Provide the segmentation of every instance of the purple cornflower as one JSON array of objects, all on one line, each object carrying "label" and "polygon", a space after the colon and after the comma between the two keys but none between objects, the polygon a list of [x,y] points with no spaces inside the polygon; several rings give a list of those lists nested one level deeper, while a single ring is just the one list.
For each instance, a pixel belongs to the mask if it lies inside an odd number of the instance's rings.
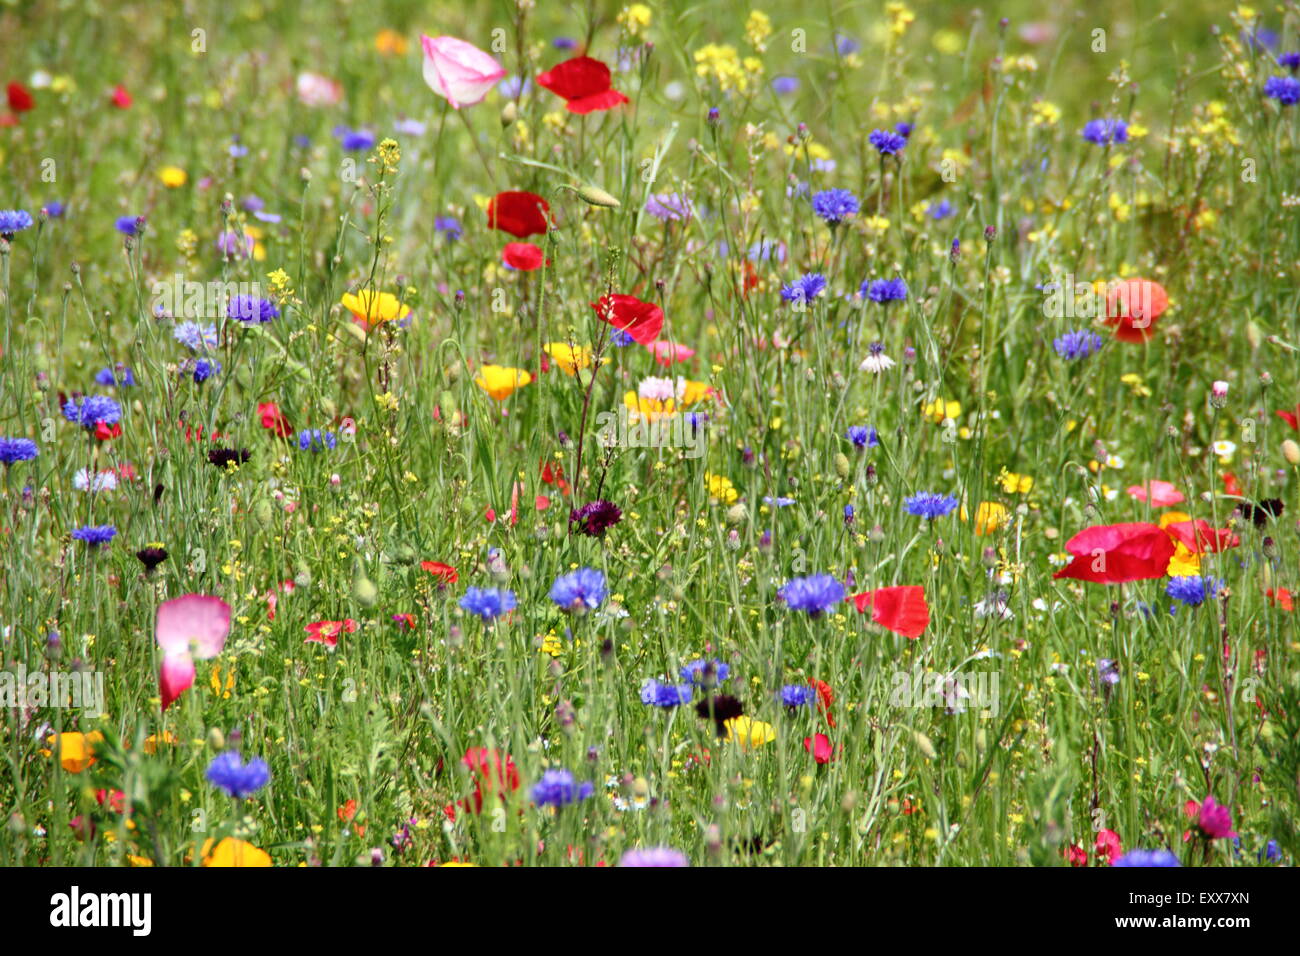
[{"label": "purple cornflower", "polygon": [[930,520],[947,515],[957,508],[959,502],[957,498],[950,495],[936,494],[928,492],[922,492],[906,498],[904,502],[906,511],[910,514]]},{"label": "purple cornflower", "polygon": [[868,138],[870,143],[878,152],[882,156],[895,155],[902,151],[907,144],[907,138],[896,131],[876,129],[870,133]]},{"label": "purple cornflower", "polygon": [[[1224,582],[1210,577],[1192,576],[1178,576],[1170,579],[1166,586],[1166,594],[1174,601],[1192,607],[1197,607],[1206,600],[1213,597],[1224,586]],[[1171,615],[1176,614],[1178,603],[1171,605],[1170,611]]]},{"label": "purple cornflower", "polygon": [[72,538],[82,541],[92,547],[103,547],[109,544],[117,532],[113,525],[93,526],[88,525],[77,528],[71,534]]},{"label": "purple cornflower", "polygon": [[1266,81],[1264,87],[1265,96],[1275,99],[1283,106],[1295,105],[1300,99],[1300,80],[1292,76],[1273,76]]},{"label": "purple cornflower", "polygon": [[771,87],[777,95],[789,95],[795,93],[799,87],[799,82],[797,78],[790,76],[775,76],[771,83]]},{"label": "purple cornflower", "polygon": [[539,807],[550,806],[560,807],[576,803],[591,797],[595,791],[592,782],[577,783],[572,772],[563,768],[553,768],[544,772],[541,778],[531,791],[532,799]]},{"label": "purple cornflower", "polygon": [[514,609],[517,605],[516,595],[508,589],[483,589],[470,586],[458,604],[462,609],[481,618],[485,623]]},{"label": "purple cornflower", "polygon": [[1059,356],[1069,361],[1073,361],[1086,358],[1098,352],[1104,343],[1103,337],[1096,333],[1088,330],[1078,330],[1069,332],[1055,339],[1053,343],[1053,347]]},{"label": "purple cornflower", "polygon": [[859,290],[862,297],[874,302],[883,304],[893,301],[906,301],[908,291],[906,283],[900,276],[890,279],[864,280]]},{"label": "purple cornflower", "polygon": [[825,278],[819,273],[808,273],[783,286],[780,293],[783,300],[800,305],[806,304],[821,295],[827,285]]},{"label": "purple cornflower", "polygon": [[830,226],[836,226],[844,219],[857,213],[860,207],[859,200],[850,191],[843,189],[831,189],[814,194],[811,201],[814,213],[824,220]]},{"label": "purple cornflower", "polygon": [[1098,145],[1109,145],[1113,143],[1126,143],[1128,138],[1128,126],[1125,121],[1117,119],[1094,119],[1085,124],[1081,134],[1084,139]]},{"label": "purple cornflower", "polygon": [[1298,69],[1300,69],[1300,52],[1288,52],[1280,55],[1277,59],[1278,65],[1290,70],[1294,73]]},{"label": "purple cornflower", "polygon": [[271,776],[269,767],[263,758],[254,758],[245,763],[238,751],[227,750],[214,757],[205,773],[205,780],[237,799],[247,799],[270,782]]},{"label": "purple cornflower", "polygon": [[115,223],[115,227],[122,235],[133,237],[139,234],[143,221],[143,217],[129,216],[124,216],[117,219]]},{"label": "purple cornflower", "polygon": [[353,129],[343,126],[335,128],[334,133],[339,140],[343,149],[350,151],[362,151],[372,149],[376,142],[376,137],[373,132],[363,129]]},{"label": "purple cornflower", "polygon": [[591,568],[585,567],[556,578],[550,591],[550,597],[563,611],[581,613],[598,608],[605,600],[608,594],[604,572]]},{"label": "purple cornflower", "polygon": [[457,241],[463,236],[463,228],[459,220],[453,217],[436,217],[435,222],[435,231],[443,235],[447,241]]},{"label": "purple cornflower", "polygon": [[693,214],[693,207],[688,197],[678,193],[652,194],[647,200],[645,210],[648,214],[664,222],[689,220]]},{"label": "purple cornflower", "polygon": [[103,368],[95,375],[95,383],[107,387],[123,387],[132,386],[136,384],[131,368],[119,363],[114,366]]},{"label": "purple cornflower", "polygon": [[1102,658],[1097,661],[1097,667],[1099,678],[1103,684],[1115,686],[1120,680],[1119,668],[1115,660]]},{"label": "purple cornflower", "polygon": [[689,703],[692,698],[692,688],[690,684],[676,685],[667,684],[652,678],[647,678],[643,683],[640,689],[640,698],[643,704],[664,708],[671,708]]},{"label": "purple cornflower", "polygon": [[626,850],[617,865],[621,867],[632,867],[661,868],[672,867],[677,868],[689,866],[689,861],[685,854],[670,847],[653,847]]},{"label": "purple cornflower", "polygon": [[198,359],[194,361],[192,369],[192,378],[195,384],[201,384],[215,374],[219,374],[222,368],[221,363],[207,359]]},{"label": "purple cornflower", "polygon": [[709,688],[714,687],[726,681],[730,674],[729,664],[719,660],[697,659],[683,666],[680,670],[680,677],[689,684]]},{"label": "purple cornflower", "polygon": [[877,431],[874,427],[866,426],[852,426],[846,431],[846,436],[857,448],[862,449],[876,447],[880,444]]},{"label": "purple cornflower", "polygon": [[801,578],[792,578],[778,593],[778,597],[786,602],[791,610],[804,611],[814,618],[844,600],[844,588],[840,581],[828,574],[819,574]]},{"label": "purple cornflower", "polygon": [[246,323],[267,323],[281,315],[277,306],[272,301],[254,296],[236,295],[231,297],[227,305],[227,315],[231,318]]},{"label": "purple cornflower", "polygon": [[927,213],[933,220],[940,221],[953,215],[955,211],[950,201],[946,199],[942,199],[939,203],[928,206]]},{"label": "purple cornflower", "polygon": [[1147,850],[1147,849],[1133,849],[1114,860],[1111,866],[1118,867],[1178,867],[1182,865],[1172,852],[1166,849]]}]

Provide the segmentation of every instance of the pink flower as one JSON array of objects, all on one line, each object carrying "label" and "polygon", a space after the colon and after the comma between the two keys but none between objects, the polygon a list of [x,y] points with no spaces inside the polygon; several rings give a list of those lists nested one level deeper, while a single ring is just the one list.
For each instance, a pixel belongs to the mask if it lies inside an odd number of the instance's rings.
[{"label": "pink flower", "polygon": [[1134,499],[1138,501],[1149,501],[1153,507],[1164,507],[1174,505],[1184,501],[1184,495],[1171,483],[1163,480],[1151,479],[1144,485],[1137,485],[1127,488],[1126,492]]},{"label": "pink flower", "polygon": [[164,656],[159,679],[164,712],[176,698],[193,684],[195,674],[194,659],[209,659],[221,653],[231,627],[231,607],[217,597],[190,594],[163,603],[158,609],[155,636]]},{"label": "pink flower", "polygon": [[433,38],[422,34],[423,62],[423,75],[426,82],[435,93],[447,99],[453,109],[480,103],[494,85],[507,74],[505,69],[491,56],[465,41],[449,36]]},{"label": "pink flower", "polygon": [[299,100],[305,105],[312,107],[336,106],[343,98],[343,89],[340,83],[322,74],[306,71],[298,75],[296,81],[296,90]]},{"label": "pink flower", "polygon": [[663,366],[669,366],[674,363],[685,362],[695,355],[695,350],[678,343],[663,341],[655,341],[646,347],[653,353],[654,361]]},{"label": "pink flower", "polygon": [[1095,842],[1095,852],[1099,864],[1112,865],[1117,858],[1122,855],[1122,843],[1120,837],[1114,830],[1103,829],[1098,832]]},{"label": "pink flower", "polygon": [[1229,809],[1217,803],[1212,796],[1207,796],[1199,806],[1194,800],[1189,800],[1185,806],[1185,812],[1194,822],[1201,833],[1209,840],[1237,837],[1236,833],[1232,831],[1231,814]]}]

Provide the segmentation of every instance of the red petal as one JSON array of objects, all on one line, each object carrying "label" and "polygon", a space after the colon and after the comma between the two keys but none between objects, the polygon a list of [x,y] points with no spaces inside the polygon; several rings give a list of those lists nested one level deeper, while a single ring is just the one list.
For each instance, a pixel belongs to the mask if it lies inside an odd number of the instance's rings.
[{"label": "red petal", "polygon": [[1162,577],[1175,550],[1174,542],[1158,526],[1148,523],[1124,523],[1115,525],[1095,526],[1080,531],[1066,543],[1066,550],[1075,557],[1069,565],[1054,574],[1054,578],[1070,578],[1099,583],[1113,583]]},{"label": "red petal", "polygon": [[570,101],[587,97],[592,97],[610,90],[611,84],[611,73],[608,66],[595,58],[580,56],[563,62],[538,76],[537,81],[540,86]]},{"label": "red petal", "polygon": [[486,211],[489,226],[509,233],[522,239],[535,234],[545,234],[549,224],[545,213],[549,213],[549,203],[542,197],[530,192],[520,191],[503,191],[490,200]]},{"label": "red petal", "polygon": [[617,91],[611,89],[594,95],[569,100],[566,105],[567,110],[573,113],[583,115],[598,111],[607,110],[629,102],[629,98]]},{"label": "red petal", "polygon": [[15,114],[31,110],[35,106],[33,95],[20,83],[12,82],[7,85],[7,98],[9,107]]},{"label": "red petal", "polygon": [[930,614],[922,586],[892,586],[861,593],[852,597],[859,611],[865,613],[868,607],[873,609],[873,621],[891,631],[912,639],[919,637],[928,626]]},{"label": "red petal", "polygon": [[1186,521],[1168,525],[1165,530],[1190,550],[1199,553],[1216,553],[1240,545],[1240,537],[1228,529],[1214,530],[1203,518],[1194,521]]},{"label": "red petal", "polygon": [[1300,431],[1300,403],[1296,407],[1293,411],[1280,410],[1276,411],[1276,415],[1281,418],[1294,430]]},{"label": "red petal", "polygon": [[532,271],[540,268],[543,262],[543,250],[532,243],[509,243],[503,248],[502,259],[505,264],[520,271]]},{"label": "red petal", "polygon": [[655,304],[641,301],[633,296],[622,294],[603,295],[599,301],[591,304],[600,319],[628,333],[640,344],[647,345],[655,340],[661,332],[664,320],[663,310]]}]

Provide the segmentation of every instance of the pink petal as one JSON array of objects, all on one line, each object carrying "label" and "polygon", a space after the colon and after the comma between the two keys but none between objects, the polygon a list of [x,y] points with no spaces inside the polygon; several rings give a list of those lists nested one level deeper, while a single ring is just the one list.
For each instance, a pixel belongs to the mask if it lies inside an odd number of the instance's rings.
[{"label": "pink petal", "polygon": [[676,362],[684,362],[696,355],[695,350],[677,343],[662,341],[656,341],[647,346],[653,354],[654,361],[663,366],[668,366]]},{"label": "pink petal", "polygon": [[1184,495],[1171,483],[1166,481],[1152,479],[1144,485],[1137,485],[1127,488],[1126,492],[1137,501],[1149,501],[1153,507],[1166,507],[1180,503],[1185,500]]},{"label": "pink petal", "polygon": [[200,659],[210,659],[222,651],[231,626],[231,608],[219,598],[191,593],[165,602],[157,609],[156,638],[165,655],[171,656],[192,653]]},{"label": "pink petal", "polygon": [[192,657],[187,653],[164,655],[159,681],[163,712],[183,693],[193,685],[195,677],[195,667]]},{"label": "pink petal", "polygon": [[494,58],[467,42],[450,36],[432,38],[422,34],[423,64],[423,77],[433,91],[447,99],[453,108],[477,104],[506,73]]}]

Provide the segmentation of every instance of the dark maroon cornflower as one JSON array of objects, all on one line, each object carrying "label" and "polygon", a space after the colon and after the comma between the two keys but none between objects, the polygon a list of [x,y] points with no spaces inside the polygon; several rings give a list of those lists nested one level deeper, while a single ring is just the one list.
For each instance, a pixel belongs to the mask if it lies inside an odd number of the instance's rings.
[{"label": "dark maroon cornflower", "polygon": [[136,556],[140,562],[144,565],[147,571],[151,572],[160,564],[167,559],[168,553],[166,549],[160,546],[148,546],[136,552]]},{"label": "dark maroon cornflower", "polygon": [[577,524],[577,532],[592,537],[602,537],[606,531],[621,520],[622,512],[618,506],[606,500],[596,500],[571,511],[570,522]]},{"label": "dark maroon cornflower", "polygon": [[232,462],[237,465],[249,462],[252,453],[245,449],[223,448],[214,448],[208,452],[207,457],[210,463],[224,469],[229,467]]},{"label": "dark maroon cornflower", "polygon": [[744,715],[744,709],[741,701],[731,695],[714,695],[699,701],[696,706],[697,715],[702,719],[714,721],[718,737],[726,736],[725,722]]}]

